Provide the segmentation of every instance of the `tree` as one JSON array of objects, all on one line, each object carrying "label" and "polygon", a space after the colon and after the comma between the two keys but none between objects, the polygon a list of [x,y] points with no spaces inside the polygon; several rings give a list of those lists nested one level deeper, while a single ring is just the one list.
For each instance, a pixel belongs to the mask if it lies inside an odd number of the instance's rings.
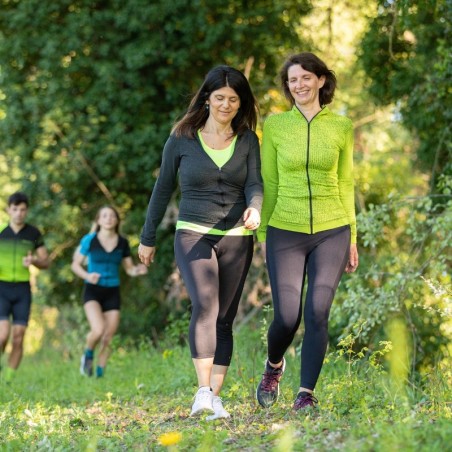
[{"label": "tree", "polygon": [[439,175],[445,173],[450,175],[452,170],[451,161],[452,146],[450,125],[452,121],[452,100],[450,94],[450,81],[452,77],[452,57],[449,46],[451,36],[452,12],[450,0],[379,0],[377,13],[370,21],[368,30],[362,41],[361,62],[369,78],[369,90],[377,103],[385,105],[395,103],[401,116],[403,123],[418,137],[419,143],[417,153],[422,167],[432,170],[431,187],[435,191]]},{"label": "tree", "polygon": [[[257,96],[275,73],[281,48],[297,41],[295,26],[309,8],[308,1],[235,0],[226,2],[218,0],[122,1],[61,0],[56,2],[1,0],[0,20],[1,105],[7,116],[0,122],[2,152],[10,168],[20,168],[21,178],[15,180],[32,198],[33,214],[44,228],[54,259],[53,267],[43,279],[47,301],[54,303],[77,298],[80,285],[68,268],[75,245],[87,230],[96,210],[105,203],[116,205],[125,219],[123,231],[131,236],[132,245],[136,246],[146,207],[158,170],[162,148],[173,122],[188,104],[188,98],[199,85],[207,70],[218,64],[230,64],[248,73]],[[172,242],[173,222],[171,218],[160,233],[158,260],[146,282],[125,282],[124,288],[138,319],[158,312],[168,290],[165,284],[173,264]],[[162,315],[154,314],[155,324],[161,325]]]},{"label": "tree", "polygon": [[[447,48],[450,33],[451,13],[450,2],[429,0],[408,1],[402,0],[384,1],[378,0],[376,11],[369,20],[369,26],[362,40],[358,67],[364,70],[367,77],[367,91],[378,106],[392,109],[392,124],[402,123],[411,132],[413,145],[403,145],[401,134],[391,143],[394,151],[390,157],[402,161],[407,157],[407,146],[414,150],[418,170],[429,173],[430,188],[418,177],[417,190],[394,190],[385,200],[383,195],[396,178],[395,187],[411,186],[416,179],[407,167],[404,172],[400,164],[397,168],[376,166],[371,180],[366,181],[373,188],[363,197],[365,209],[357,216],[362,250],[361,270],[346,280],[345,291],[339,293],[339,307],[332,329],[338,332],[350,331],[357,322],[367,321],[361,328],[361,340],[376,344],[380,339],[387,338],[384,326],[393,318],[401,315],[411,336],[412,348],[412,369],[427,369],[447,353],[446,345],[450,339],[448,320],[450,313],[450,253],[452,210],[451,148],[450,125],[452,112],[449,88],[452,69],[450,53]],[[367,175],[360,170],[358,184],[363,186]],[[373,138],[380,148],[381,134]],[[382,181],[386,184],[376,189],[375,181]],[[396,130],[391,126],[385,130]]]}]

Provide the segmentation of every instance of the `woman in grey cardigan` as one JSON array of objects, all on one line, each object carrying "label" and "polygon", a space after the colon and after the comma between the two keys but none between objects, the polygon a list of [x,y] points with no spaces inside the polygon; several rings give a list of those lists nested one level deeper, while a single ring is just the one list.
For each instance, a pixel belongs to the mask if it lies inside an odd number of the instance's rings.
[{"label": "woman in grey cardigan", "polygon": [[209,72],[182,119],[176,123],[164,147],[161,169],[150,199],[138,253],[142,262],[148,266],[155,258],[156,230],[164,215],[177,181],[180,185],[181,195],[174,247],[176,261],[192,302],[192,314],[189,330],[190,349],[198,380],[198,388],[191,412],[191,416],[209,412],[208,420],[230,417],[219,396],[232,357],[233,343],[232,327],[253,253],[253,232],[259,225],[262,200],[262,185],[258,139],[254,131],[257,120],[257,104],[247,80],[241,72],[228,66],[217,66]]}]

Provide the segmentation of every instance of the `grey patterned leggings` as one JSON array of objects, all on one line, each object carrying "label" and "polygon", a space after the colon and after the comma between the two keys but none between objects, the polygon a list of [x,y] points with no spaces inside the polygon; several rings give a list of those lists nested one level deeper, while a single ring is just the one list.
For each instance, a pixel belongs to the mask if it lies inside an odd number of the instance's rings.
[{"label": "grey patterned leggings", "polygon": [[233,345],[232,325],[236,315],[243,288],[253,255],[253,236],[226,236],[204,235],[188,230],[177,230],[174,244],[176,261],[192,303],[192,313],[189,330],[189,341],[192,358],[207,358],[214,357],[214,364],[229,366],[232,357]]}]

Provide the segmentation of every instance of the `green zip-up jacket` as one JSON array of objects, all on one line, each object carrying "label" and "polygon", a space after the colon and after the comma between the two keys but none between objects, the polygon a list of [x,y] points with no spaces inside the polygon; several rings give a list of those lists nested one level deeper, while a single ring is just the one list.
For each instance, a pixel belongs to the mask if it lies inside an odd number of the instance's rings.
[{"label": "green zip-up jacket", "polygon": [[295,105],[290,111],[268,117],[264,125],[261,152],[262,174],[264,185],[264,197],[261,216],[261,225],[258,231],[258,240],[264,242],[268,225],[281,229],[311,234],[349,224],[351,228],[351,243],[356,243],[356,223],[354,203],[353,158],[354,135],[351,119],[332,113],[326,106],[309,122]]}]

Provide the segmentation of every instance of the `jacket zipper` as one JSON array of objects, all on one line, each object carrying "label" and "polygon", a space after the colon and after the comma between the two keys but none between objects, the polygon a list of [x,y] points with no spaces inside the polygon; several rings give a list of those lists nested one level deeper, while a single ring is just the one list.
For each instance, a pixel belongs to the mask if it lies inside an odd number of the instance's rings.
[{"label": "jacket zipper", "polygon": [[307,135],[307,144],[306,167],[306,171],[308,187],[309,195],[309,200],[310,222],[310,233],[313,234],[313,218],[312,193],[309,172],[310,147],[310,127],[311,123],[315,118],[323,109],[323,107],[317,114],[312,117],[309,122],[303,113],[299,110],[304,119],[306,120],[308,128]]},{"label": "jacket zipper", "polygon": [[310,147],[310,122],[308,122],[307,146],[306,168],[306,172],[308,185],[309,197],[310,221],[310,233],[313,234],[313,218],[312,199],[312,195],[310,179],[309,173],[309,169]]},{"label": "jacket zipper", "polygon": [[16,268],[17,250],[17,241],[18,240],[14,239],[13,258],[13,282],[17,281],[16,280]]}]

